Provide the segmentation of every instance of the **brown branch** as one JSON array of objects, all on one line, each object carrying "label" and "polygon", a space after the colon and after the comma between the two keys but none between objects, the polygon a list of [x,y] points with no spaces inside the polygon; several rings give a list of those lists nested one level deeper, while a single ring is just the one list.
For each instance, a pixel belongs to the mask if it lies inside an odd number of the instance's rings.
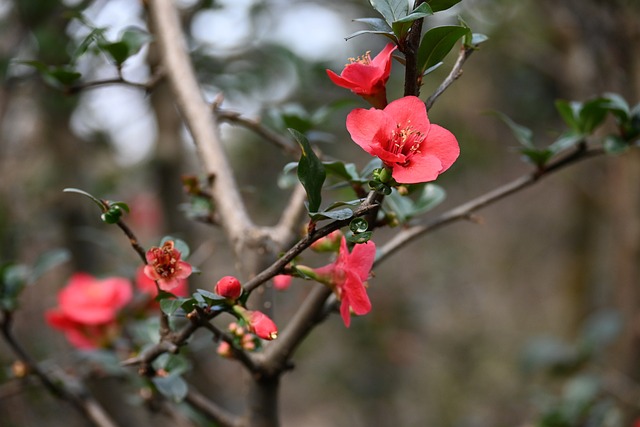
[{"label": "brown branch", "polygon": [[4,340],[16,355],[21,362],[26,366],[28,372],[33,374],[52,395],[60,399],[67,401],[90,421],[95,425],[99,427],[117,427],[117,424],[111,419],[98,402],[94,400],[80,384],[69,385],[60,378],[50,378],[31,357],[15,338],[11,330],[13,315],[10,311],[2,311],[2,316],[0,319],[0,330]]},{"label": "brown branch", "polygon": [[178,13],[171,0],[150,0],[148,5],[155,29],[154,35],[167,77],[176,99],[176,103],[194,140],[205,173],[216,178],[211,183],[213,197],[224,229],[227,233],[236,254],[240,255],[244,248],[244,239],[253,225],[249,217],[219,137],[217,124],[210,111],[210,107],[204,100],[189,56]]},{"label": "brown branch", "polygon": [[185,398],[186,402],[221,427],[243,427],[245,424],[241,418],[230,413],[214,403],[192,387],[190,386],[187,394]]},{"label": "brown branch", "polygon": [[[404,96],[419,96],[422,79],[418,69],[417,56],[422,30],[424,18],[415,20],[410,29],[407,37],[404,41],[400,40],[399,48],[405,56],[405,73]],[[414,10],[421,4],[426,2],[426,0],[415,0],[414,5]]]},{"label": "brown branch", "polygon": [[121,75],[115,78],[100,80],[85,82],[76,84],[67,88],[65,92],[70,95],[74,95],[84,90],[96,88],[109,85],[124,85],[135,88],[141,89],[148,93],[152,91],[155,86],[161,81],[164,76],[163,72],[159,72],[153,75],[152,75],[148,82],[144,83],[134,82],[124,79]]},{"label": "brown branch", "polygon": [[418,222],[399,232],[394,237],[381,247],[379,247],[375,264],[379,264],[396,251],[411,241],[427,233],[446,225],[462,219],[470,219],[475,211],[501,200],[534,184],[543,177],[580,161],[603,154],[604,150],[596,148],[585,150],[577,150],[572,153],[549,164],[545,167],[516,179],[491,191],[458,206],[440,215],[434,219]]},{"label": "brown branch", "polygon": [[458,57],[452,69],[448,75],[430,97],[425,102],[427,110],[430,110],[437,99],[449,86],[463,74],[462,67],[471,54],[475,51],[475,47],[468,47],[462,46],[459,52]]}]

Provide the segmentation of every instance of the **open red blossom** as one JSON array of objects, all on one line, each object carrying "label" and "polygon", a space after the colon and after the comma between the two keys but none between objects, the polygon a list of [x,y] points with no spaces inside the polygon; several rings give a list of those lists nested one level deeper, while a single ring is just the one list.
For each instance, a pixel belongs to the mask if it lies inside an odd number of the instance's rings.
[{"label": "open red blossom", "polygon": [[447,170],[457,158],[460,152],[457,140],[452,133],[440,126],[430,123],[424,102],[414,96],[406,96],[390,103],[383,110],[371,109],[355,109],[347,115],[346,126],[354,142],[370,154],[379,157],[387,167],[392,168],[392,176],[397,182],[406,184],[419,183],[435,180],[439,174]]},{"label": "open red blossom", "polygon": [[144,267],[144,273],[151,279],[157,281],[161,289],[166,291],[170,291],[180,285],[180,280],[185,279],[191,275],[192,271],[191,265],[186,262],[181,260],[181,253],[175,248],[173,240],[168,240],[160,247],[152,247],[146,254],[146,259],[148,264]]},{"label": "open red blossom", "polygon": [[69,284],[58,293],[58,307],[47,311],[45,317],[49,325],[64,332],[67,338],[74,346],[84,349],[96,348],[107,344],[114,335],[118,328],[116,318],[119,310],[127,304],[132,298],[132,290],[131,283],[126,278],[114,277],[103,279],[98,279],[86,273],[76,273],[70,279]]},{"label": "open red blossom", "polygon": [[317,280],[331,287],[341,303],[340,312],[346,327],[349,327],[351,310],[357,315],[367,314],[371,309],[371,303],[366,292],[365,283],[369,276],[374,261],[376,248],[374,242],[370,241],[366,243],[356,245],[351,253],[347,249],[346,239],[342,236],[339,252],[336,260],[331,264],[314,270]]},{"label": "open red blossom", "polygon": [[326,70],[329,77],[336,85],[349,89],[356,94],[362,97],[372,105],[377,108],[383,108],[387,105],[386,92],[386,83],[389,77],[391,68],[392,54],[397,47],[390,42],[375,58],[371,59],[369,52],[358,58],[350,58],[350,63],[346,65],[339,76],[331,70]]}]

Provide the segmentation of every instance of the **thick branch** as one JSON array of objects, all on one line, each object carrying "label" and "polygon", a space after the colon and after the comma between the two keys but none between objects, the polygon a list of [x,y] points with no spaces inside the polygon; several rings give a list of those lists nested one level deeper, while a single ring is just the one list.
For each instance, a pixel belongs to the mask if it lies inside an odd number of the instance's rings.
[{"label": "thick branch", "polygon": [[[419,96],[421,84],[422,84],[422,77],[419,72],[417,62],[417,56],[423,24],[423,19],[419,19],[413,22],[408,35],[405,41],[399,47],[405,56],[405,75],[404,96]],[[427,0],[416,0],[414,3],[414,9],[426,1]]]},{"label": "thick branch", "polygon": [[149,0],[149,8],[156,30],[154,35],[157,42],[162,61],[179,109],[195,142],[205,172],[212,177],[212,194],[224,228],[238,253],[242,248],[243,237],[252,226],[229,164],[218,136],[218,132],[215,119],[211,114],[210,106],[204,100],[193,69],[181,27],[178,14],[171,0]]},{"label": "thick branch", "polygon": [[520,191],[534,184],[541,178],[572,164],[604,153],[603,149],[596,148],[587,150],[579,150],[567,156],[552,162],[544,168],[523,176],[446,212],[432,220],[416,223],[398,233],[384,245],[378,249],[376,265],[383,261],[390,255],[411,241],[427,233],[453,222],[463,219],[469,219],[473,213],[481,208],[492,204],[510,195]]}]

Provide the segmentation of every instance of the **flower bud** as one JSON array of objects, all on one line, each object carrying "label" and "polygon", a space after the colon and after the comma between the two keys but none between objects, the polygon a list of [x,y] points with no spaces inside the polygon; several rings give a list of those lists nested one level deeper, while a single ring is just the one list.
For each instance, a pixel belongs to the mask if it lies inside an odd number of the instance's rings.
[{"label": "flower bud", "polygon": [[215,293],[223,297],[231,300],[235,300],[241,296],[242,292],[242,287],[238,279],[232,276],[225,276],[218,281],[215,287]]},{"label": "flower bud", "polygon": [[277,327],[273,321],[269,317],[263,313],[259,311],[251,311],[248,318],[249,324],[251,331],[259,337],[266,340],[272,340],[277,338]]},{"label": "flower bud", "polygon": [[311,244],[310,248],[317,252],[336,252],[339,250],[342,234],[340,230],[336,230],[323,237]]},{"label": "flower bud", "polygon": [[273,281],[274,287],[277,290],[283,291],[285,290],[289,287],[291,283],[292,277],[288,275],[277,275],[273,277]]},{"label": "flower bud", "polygon": [[233,354],[232,349],[229,343],[225,341],[221,341],[218,346],[217,348],[217,352],[220,356],[228,358],[232,358]]}]

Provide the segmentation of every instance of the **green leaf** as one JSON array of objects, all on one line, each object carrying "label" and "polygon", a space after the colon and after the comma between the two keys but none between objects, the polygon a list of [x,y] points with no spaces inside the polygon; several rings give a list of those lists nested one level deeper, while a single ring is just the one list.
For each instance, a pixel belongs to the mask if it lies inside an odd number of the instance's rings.
[{"label": "green leaf", "polygon": [[579,118],[582,132],[586,134],[591,134],[604,120],[609,110],[607,106],[610,100],[602,98],[598,98],[585,102],[580,111]]},{"label": "green leaf", "polygon": [[630,108],[628,104],[625,99],[618,94],[614,93],[607,93],[602,97],[607,100],[605,107],[615,116],[619,123],[625,122],[629,119],[630,113]]},{"label": "green leaf", "polygon": [[13,311],[18,308],[18,299],[22,291],[28,283],[28,279],[30,271],[25,265],[8,263],[0,266],[0,309],[7,311]]},{"label": "green leaf", "polygon": [[576,102],[571,102],[564,100],[556,100],[555,104],[556,108],[560,114],[564,121],[567,126],[576,131],[580,133],[580,126],[579,122],[578,117],[579,112],[583,104]]},{"label": "green leaf", "polygon": [[306,191],[308,200],[308,208],[309,212],[317,212],[321,204],[321,192],[323,184],[326,178],[326,173],[322,163],[313,151],[309,142],[304,135],[293,129],[288,129],[300,146],[301,150],[301,157],[298,166],[298,177]]},{"label": "green leaf", "polygon": [[380,13],[385,19],[389,25],[407,16],[409,11],[409,5],[407,0],[369,0],[374,9]]},{"label": "green leaf", "polygon": [[451,50],[459,39],[463,37],[471,31],[463,26],[442,26],[433,28],[425,33],[418,49],[418,68],[422,74],[427,69],[442,61]]},{"label": "green leaf", "polygon": [[471,34],[471,38],[469,41],[467,37],[465,37],[465,47],[475,47],[487,41],[490,38],[486,35],[481,33],[473,33]]},{"label": "green leaf", "polygon": [[366,32],[377,33],[383,33],[393,34],[393,29],[384,19],[380,18],[359,18],[352,20],[355,22],[360,22],[366,24],[369,28]]},{"label": "green leaf", "polygon": [[605,151],[609,154],[614,155],[620,154],[628,150],[630,146],[624,139],[619,137],[615,135],[610,135],[606,137],[604,143],[604,147]]},{"label": "green leaf", "polygon": [[584,140],[584,134],[580,133],[573,130],[569,130],[561,135],[557,140],[548,147],[554,155],[558,153],[573,147]]},{"label": "green leaf", "polygon": [[446,194],[445,190],[441,187],[435,184],[426,184],[418,196],[417,200],[415,201],[413,211],[411,216],[416,216],[424,213],[432,209],[444,201]]},{"label": "green leaf", "polygon": [[437,12],[442,11],[448,9],[452,7],[461,1],[462,0],[427,0],[427,2],[433,11],[433,12]]},{"label": "green leaf", "polygon": [[342,179],[349,182],[358,181],[360,180],[355,164],[351,163],[344,163],[340,161],[335,161],[331,162],[323,162],[324,167],[326,172]]},{"label": "green leaf", "polygon": [[492,112],[507,125],[521,145],[528,149],[535,149],[532,139],[533,137],[533,133],[530,129],[516,123],[509,117],[505,114],[497,111]]},{"label": "green leaf", "polygon": [[312,213],[309,214],[313,221],[317,221],[325,219],[340,220],[344,220],[353,217],[353,211],[347,207],[343,209],[335,210],[331,211],[327,211]]},{"label": "green leaf", "polygon": [[392,27],[395,34],[397,38],[401,40],[405,38],[408,32],[414,21],[421,19],[428,16],[433,15],[433,12],[427,3],[422,3],[408,15],[392,23]]},{"label": "green leaf", "polygon": [[121,66],[129,57],[129,48],[126,42],[120,41],[115,42],[106,42],[98,43],[98,48],[110,56],[117,66]]},{"label": "green leaf", "polygon": [[526,148],[522,148],[520,151],[525,157],[527,160],[538,167],[542,167],[550,160],[554,153],[549,149]]},{"label": "green leaf", "polygon": [[199,294],[210,300],[218,302],[219,301],[225,301],[225,298],[212,292],[202,289],[198,289],[197,292]]},{"label": "green leaf", "polygon": [[69,193],[75,193],[80,194],[92,200],[101,210],[102,211],[106,211],[106,207],[104,202],[103,202],[99,199],[91,194],[83,190],[75,188],[65,188],[62,192]]},{"label": "green leaf", "polygon": [[180,298],[176,299],[162,299],[160,302],[160,307],[163,313],[171,317],[177,310],[181,308],[184,302],[188,300],[188,298]]},{"label": "green leaf", "polygon": [[166,397],[176,402],[182,401],[186,396],[188,392],[188,385],[180,375],[176,373],[171,373],[164,377],[157,376],[152,378],[151,380],[159,392]]},{"label": "green leaf", "polygon": [[71,258],[71,254],[69,250],[65,249],[54,249],[43,254],[38,257],[34,264],[29,276],[29,282],[32,283],[37,280],[50,270],[67,261]]},{"label": "green leaf", "polygon": [[144,45],[152,41],[152,36],[147,32],[140,28],[134,27],[128,27],[122,34],[120,40],[127,45],[128,49],[129,56],[132,56],[138,53]]}]

